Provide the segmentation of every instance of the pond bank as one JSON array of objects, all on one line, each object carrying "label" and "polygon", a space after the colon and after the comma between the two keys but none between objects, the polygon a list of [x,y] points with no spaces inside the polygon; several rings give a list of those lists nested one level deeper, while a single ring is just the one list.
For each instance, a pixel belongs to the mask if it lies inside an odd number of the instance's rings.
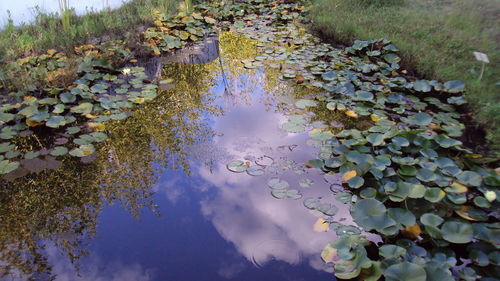
[{"label": "pond bank", "polygon": [[97,12],[92,11],[81,16],[71,15],[69,30],[64,29],[61,22],[61,18],[56,14],[47,14],[39,12],[33,23],[23,24],[16,26],[11,22],[0,28],[0,62],[8,61],[23,56],[42,54],[48,49],[55,49],[59,51],[67,51],[78,45],[85,44],[95,44],[112,40],[121,40],[138,41],[137,35],[152,24],[156,12],[174,15],[179,9],[179,0],[133,0],[116,9]]}]

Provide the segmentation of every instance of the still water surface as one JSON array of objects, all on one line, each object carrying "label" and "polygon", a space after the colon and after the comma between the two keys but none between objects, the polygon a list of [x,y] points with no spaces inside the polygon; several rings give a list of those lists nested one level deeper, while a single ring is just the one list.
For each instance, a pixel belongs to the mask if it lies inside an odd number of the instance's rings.
[{"label": "still water surface", "polygon": [[[55,196],[62,201],[69,199],[71,207],[55,211],[52,217],[38,217],[30,213],[29,219],[37,230],[29,233],[35,244],[46,246],[38,252],[48,258],[47,263],[59,280],[334,280],[333,275],[324,271],[319,253],[324,246],[335,239],[335,232],[314,232],[313,227],[319,216],[303,206],[304,197],[318,197],[341,208],[334,218],[346,224],[352,224],[347,208],[337,202],[322,174],[316,169],[307,169],[304,164],[319,150],[308,143],[308,133],[287,133],[280,128],[288,119],[287,114],[294,110],[295,96],[308,89],[293,87],[279,79],[279,70],[271,68],[244,69],[239,61],[254,51],[254,47],[235,37],[225,36],[221,43],[222,59],[199,65],[172,65],[164,67],[163,78],[172,78],[175,85],[152,102],[144,106],[110,132],[110,139],[100,153],[99,158],[90,164],[67,164],[58,171],[68,171],[61,180],[61,172],[48,173],[43,177],[51,191],[60,182],[73,191]],[[280,200],[271,196],[267,181],[274,177],[285,179],[305,196],[298,200],[286,199]],[[232,160],[265,163],[266,173],[260,176],[232,173],[225,165]],[[313,184],[308,187],[299,187],[300,179],[311,179]],[[29,273],[21,277],[47,278],[47,274]],[[75,265],[71,264],[68,254],[75,256]],[[18,179],[17,184],[28,184],[26,179]],[[94,191],[100,196],[88,195],[86,190]],[[38,206],[43,212],[53,206]]]}]

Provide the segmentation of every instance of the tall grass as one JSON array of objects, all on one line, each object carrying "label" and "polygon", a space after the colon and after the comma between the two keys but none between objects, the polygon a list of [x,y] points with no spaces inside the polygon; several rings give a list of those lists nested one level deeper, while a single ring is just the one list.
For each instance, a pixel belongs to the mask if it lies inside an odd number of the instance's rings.
[{"label": "tall grass", "polygon": [[186,13],[189,14],[192,12],[193,4],[192,6],[192,1],[190,0],[184,0],[185,3]]},{"label": "tall grass", "polygon": [[[444,80],[463,80],[466,84],[466,96],[475,120],[487,128],[489,141],[497,152],[500,147],[500,98],[498,82],[500,81],[500,54],[499,50],[500,32],[498,28],[500,24],[500,0],[483,0],[479,1],[461,0],[314,0],[313,10],[311,15],[314,27],[326,37],[343,44],[350,44],[356,39],[366,40],[376,38],[386,38],[392,40],[401,52],[403,66],[426,78]],[[490,62],[486,67],[482,80],[478,80],[478,74],[482,65],[473,56],[472,51],[478,51],[488,54]]]},{"label": "tall grass", "polygon": [[[70,12],[71,23],[66,28],[58,13],[43,13],[39,11],[33,23],[15,26],[10,18],[6,25],[0,28],[0,63],[18,57],[43,52],[48,49],[54,48],[60,50],[71,48],[78,44],[93,43],[96,39],[104,37],[108,40],[115,39],[123,39],[130,36],[138,36],[140,30],[152,23],[155,11],[172,14],[176,12],[179,0],[134,0],[124,4],[118,9],[99,12],[91,11],[82,16],[76,16]],[[66,3],[64,7],[69,7]],[[65,32],[60,31],[65,28]]]},{"label": "tall grass", "polygon": [[65,31],[69,30],[70,28],[70,15],[71,11],[69,7],[69,0],[59,0],[59,3],[60,13],[62,25]]}]

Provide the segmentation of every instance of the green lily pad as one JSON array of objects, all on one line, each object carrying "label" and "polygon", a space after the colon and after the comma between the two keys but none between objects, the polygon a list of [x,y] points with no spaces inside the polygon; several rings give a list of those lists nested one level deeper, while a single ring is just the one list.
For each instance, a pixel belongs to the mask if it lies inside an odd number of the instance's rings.
[{"label": "green lily pad", "polygon": [[423,267],[419,265],[411,263],[405,261],[405,262],[395,264],[390,266],[384,271],[384,275],[387,281],[399,281],[403,280],[408,281],[426,281],[427,276],[426,272]]},{"label": "green lily pad", "polygon": [[400,136],[392,138],[392,142],[397,145],[401,147],[406,147],[410,145],[409,141],[407,141],[409,140],[403,137],[398,137]]},{"label": "green lily pad", "polygon": [[389,208],[388,211],[389,216],[395,220],[397,222],[406,226],[411,226],[415,225],[416,221],[415,215],[410,211],[400,208]]},{"label": "green lily pad", "polygon": [[308,107],[313,107],[317,105],[317,103],[315,101],[307,99],[301,99],[297,101],[296,102],[295,104],[297,108],[304,109]]},{"label": "green lily pad", "polygon": [[452,93],[459,93],[464,91],[465,85],[462,81],[456,80],[452,80],[454,81],[449,81],[445,83],[444,82],[444,87],[447,92]]},{"label": "green lily pad", "polygon": [[265,171],[263,167],[258,165],[253,165],[255,166],[251,166],[246,169],[247,174],[251,175],[252,176],[260,176],[265,174]]},{"label": "green lily pad", "polygon": [[308,178],[299,180],[299,185],[304,188],[306,188],[311,187],[314,183],[314,181],[310,179],[306,179]]},{"label": "green lily pad", "polygon": [[300,192],[300,191],[293,189],[287,190],[289,189],[272,189],[271,193],[273,197],[277,198],[278,199],[299,199],[303,196],[302,195]]},{"label": "green lily pad", "polygon": [[444,219],[439,216],[436,215],[431,213],[424,213],[420,218],[421,223],[427,226],[432,226],[436,227],[440,225],[440,224],[444,222]]},{"label": "green lily pad", "polygon": [[95,152],[95,149],[93,145],[91,144],[84,144],[86,145],[81,145],[77,148],[72,149],[69,153],[70,155],[78,157],[82,157],[87,156]]},{"label": "green lily pad", "polygon": [[347,192],[341,192],[337,194],[336,193],[335,197],[337,200],[345,204],[350,203],[352,200],[352,194]]},{"label": "green lily pad", "polygon": [[416,177],[420,180],[424,182],[431,182],[436,180],[437,178],[436,174],[431,170],[427,169],[419,169],[417,172]]},{"label": "green lily pad", "polygon": [[81,128],[80,130],[80,127],[76,127],[77,126],[73,127],[69,127],[66,129],[66,133],[71,134],[75,134],[79,132],[80,132]]},{"label": "green lily pad", "polygon": [[85,102],[83,103],[82,103],[77,106],[71,108],[70,111],[75,113],[84,114],[82,115],[88,114],[92,112],[93,106],[91,103]]},{"label": "green lily pad", "polygon": [[374,229],[381,230],[396,225],[396,223],[393,219],[388,216],[386,208],[383,203],[375,199],[371,198],[368,198],[357,201],[354,205],[352,209],[351,214],[355,222],[364,229],[368,231]]},{"label": "green lily pad", "polygon": [[354,96],[353,97],[354,100],[363,101],[372,101],[374,97],[375,96],[371,93],[366,91],[356,91]]},{"label": "green lily pad", "polygon": [[287,122],[282,125],[282,129],[287,132],[294,133],[299,133],[304,132],[305,128],[305,126],[304,125],[291,122]]},{"label": "green lily pad", "polygon": [[480,196],[478,196],[474,198],[473,201],[476,206],[484,208],[490,208],[491,206],[490,202],[484,197]]},{"label": "green lily pad", "polygon": [[348,180],[347,182],[349,186],[350,187],[356,189],[360,188],[364,183],[364,179],[362,177],[356,176]]},{"label": "green lily pad", "polygon": [[62,116],[52,116],[47,120],[46,125],[47,127],[56,128],[60,128],[58,127],[62,126],[66,124],[66,119]]},{"label": "green lily pad", "polygon": [[66,92],[59,95],[60,99],[63,103],[72,103],[76,101],[76,96],[74,94],[67,92]]},{"label": "green lily pad", "polygon": [[431,123],[433,119],[432,116],[427,113],[423,112],[412,115],[412,116],[409,117],[407,122],[411,124],[423,126],[426,126]]},{"label": "green lily pad", "polygon": [[418,80],[414,82],[413,83],[413,87],[416,91],[423,92],[430,92],[432,89],[431,85],[430,85],[429,81],[425,80]]},{"label": "green lily pad", "polygon": [[3,143],[1,143],[0,146],[0,153],[2,153],[14,150],[15,149],[15,145],[7,142]]},{"label": "green lily pad", "polygon": [[267,183],[270,188],[275,189],[285,189],[289,187],[289,183],[286,181],[279,178],[271,178]]},{"label": "green lily pad", "polygon": [[39,156],[41,154],[38,152],[33,151],[29,151],[24,154],[24,158],[30,160],[28,159],[33,159]]},{"label": "green lily pad", "polygon": [[6,174],[11,172],[15,170],[20,166],[19,162],[16,162],[7,160],[4,160],[0,161],[0,174]]},{"label": "green lily pad", "polygon": [[245,162],[238,160],[237,161],[233,161],[227,164],[227,169],[233,172],[238,173],[245,172],[248,168],[248,167]]},{"label": "green lily pad", "polygon": [[396,245],[384,245],[379,248],[379,254],[383,257],[388,258],[386,259],[393,258],[397,258],[405,254],[406,253],[406,249]]},{"label": "green lily pad", "polygon": [[68,149],[67,148],[62,146],[57,146],[59,147],[55,147],[50,153],[51,155],[56,156],[60,156],[64,155],[68,153]]},{"label": "green lily pad", "polygon": [[471,224],[462,222],[454,221],[448,221],[443,224],[441,231],[444,239],[450,242],[458,244],[462,244],[467,243],[471,241],[473,237],[473,229]]},{"label": "green lily pad", "polygon": [[456,177],[459,182],[467,186],[480,186],[482,181],[482,177],[478,173],[471,171],[464,171],[460,173],[456,176]]},{"label": "green lily pad", "polygon": [[381,134],[374,133],[370,134],[366,137],[367,141],[371,143],[374,146],[380,146],[384,141],[384,135],[382,134]]}]

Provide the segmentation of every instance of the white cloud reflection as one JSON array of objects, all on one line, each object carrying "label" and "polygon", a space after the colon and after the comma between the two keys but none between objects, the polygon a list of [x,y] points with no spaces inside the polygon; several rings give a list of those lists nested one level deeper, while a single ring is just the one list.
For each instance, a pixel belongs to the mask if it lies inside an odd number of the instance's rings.
[{"label": "white cloud reflection", "polygon": [[[243,256],[258,266],[261,266],[273,259],[293,264],[305,261],[318,271],[324,265],[319,256],[322,249],[328,242],[335,240],[335,232],[318,233],[313,231],[313,224],[318,219],[303,206],[303,200],[279,200],[272,197],[266,181],[273,176],[268,173],[259,177],[233,173],[226,169],[226,163],[218,161],[215,167],[198,166],[197,174],[203,179],[211,183],[217,190],[216,196],[201,202],[203,214],[210,219],[221,236],[232,243]],[[306,146],[307,134],[286,134],[279,127],[288,119],[283,114],[269,111],[262,105],[256,102],[261,93],[254,93],[254,103],[250,105],[237,105],[227,114],[217,119],[214,125],[215,130],[224,134],[213,141],[218,148],[226,148],[226,152],[234,159],[252,159],[265,155],[273,157],[277,161],[293,160],[299,163],[305,163],[317,149]],[[299,175],[288,169],[281,177],[287,180],[292,188],[296,188],[311,197],[322,196],[332,203],[333,196],[321,174],[315,170]],[[310,178],[316,183],[308,190],[298,187],[298,179]],[[283,146],[298,145],[295,151],[282,154],[277,147]],[[345,207],[336,217],[348,218],[348,211]]]},{"label": "white cloud reflection", "polygon": [[126,264],[119,261],[114,261],[104,260],[100,257],[95,255],[90,256],[78,261],[79,269],[76,268],[69,260],[66,256],[62,255],[59,249],[52,245],[48,245],[46,248],[48,260],[52,267],[52,274],[57,276],[55,280],[60,281],[147,281],[154,280],[154,270],[144,268],[139,264],[135,263],[131,264]]}]

